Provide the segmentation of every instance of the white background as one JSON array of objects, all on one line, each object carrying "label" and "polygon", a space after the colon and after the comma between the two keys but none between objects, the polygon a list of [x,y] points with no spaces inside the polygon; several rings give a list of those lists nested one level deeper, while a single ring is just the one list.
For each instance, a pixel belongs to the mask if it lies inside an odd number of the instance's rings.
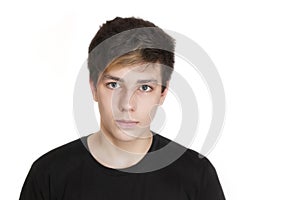
[{"label": "white background", "polygon": [[[298,2],[289,0],[275,1],[258,0],[246,1],[242,0],[230,1],[177,1],[119,1],[28,1],[14,0],[0,3],[0,23],[1,29],[0,46],[1,56],[0,79],[1,102],[0,106],[1,132],[1,144],[0,199],[18,199],[23,182],[33,161],[51,149],[78,138],[72,116],[73,89],[77,74],[86,57],[89,43],[101,24],[117,16],[135,16],[150,20],[162,28],[177,31],[197,42],[208,54],[216,65],[224,85],[226,96],[226,118],[222,134],[217,144],[208,157],[216,168],[227,199],[239,200],[256,199],[299,199],[300,162],[299,157],[300,147],[299,143],[300,101],[299,87],[300,63],[299,55],[300,51],[300,15]],[[197,150],[201,143],[196,139],[192,147]]]}]

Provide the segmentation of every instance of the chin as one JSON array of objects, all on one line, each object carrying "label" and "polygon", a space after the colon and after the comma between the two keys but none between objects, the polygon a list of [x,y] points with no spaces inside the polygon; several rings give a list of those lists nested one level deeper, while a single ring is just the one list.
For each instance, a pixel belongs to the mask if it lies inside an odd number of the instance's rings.
[{"label": "chin", "polygon": [[118,134],[114,135],[118,140],[125,141],[129,141],[127,142],[137,140],[139,138],[145,138],[145,136],[146,130],[137,129],[139,130],[133,129],[119,129],[114,133],[117,133]]}]

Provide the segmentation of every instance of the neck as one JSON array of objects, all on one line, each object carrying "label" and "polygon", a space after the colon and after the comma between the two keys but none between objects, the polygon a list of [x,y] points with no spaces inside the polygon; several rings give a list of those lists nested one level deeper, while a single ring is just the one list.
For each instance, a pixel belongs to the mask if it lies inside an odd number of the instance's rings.
[{"label": "neck", "polygon": [[138,138],[128,141],[119,140],[115,138],[111,137],[111,134],[106,134],[103,130],[93,134],[89,139],[89,147],[92,154],[96,159],[96,160],[102,164],[112,168],[125,168],[135,164],[143,158],[148,151],[152,143],[153,135],[149,129],[148,137]]}]

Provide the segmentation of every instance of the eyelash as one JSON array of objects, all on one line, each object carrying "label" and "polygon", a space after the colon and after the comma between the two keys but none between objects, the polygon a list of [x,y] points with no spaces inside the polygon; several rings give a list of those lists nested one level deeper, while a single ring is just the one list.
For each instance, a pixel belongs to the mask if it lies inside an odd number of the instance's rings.
[{"label": "eyelash", "polygon": [[116,82],[110,82],[105,84],[107,88],[108,87],[110,89],[117,89],[115,87],[111,87],[112,84],[117,84],[119,88],[121,86]]},{"label": "eyelash", "polygon": [[[151,92],[153,89],[154,88],[148,85],[142,85],[138,88],[143,92]],[[150,91],[141,90],[143,89],[141,88],[145,86],[146,86],[151,89],[150,90]]]},{"label": "eyelash", "polygon": [[[153,89],[154,88],[148,85],[144,84],[144,85],[139,86],[139,89],[141,92],[151,92]],[[112,89],[116,89],[120,87],[120,84],[117,82],[110,82],[105,84],[107,88]],[[148,88],[145,90],[141,89],[145,86]],[[112,87],[112,84],[116,84],[118,86],[116,87],[117,86]],[[147,89],[151,89],[148,91],[147,90]]]}]

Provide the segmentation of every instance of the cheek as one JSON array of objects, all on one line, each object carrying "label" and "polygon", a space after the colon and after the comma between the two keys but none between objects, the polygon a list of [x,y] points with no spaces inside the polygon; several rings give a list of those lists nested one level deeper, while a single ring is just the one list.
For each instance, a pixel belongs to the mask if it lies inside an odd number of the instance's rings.
[{"label": "cheek", "polygon": [[151,116],[152,117],[155,112],[155,111],[159,105],[160,99],[159,97],[158,99],[158,95],[154,95],[152,96],[147,97],[149,98],[145,98],[139,99],[139,105],[138,107],[139,113],[143,113],[143,117],[144,116],[148,118]]},{"label": "cheek", "polygon": [[99,108],[101,112],[109,113],[112,107],[112,95],[109,93],[99,93],[98,95],[98,99],[99,101],[98,102]]}]

